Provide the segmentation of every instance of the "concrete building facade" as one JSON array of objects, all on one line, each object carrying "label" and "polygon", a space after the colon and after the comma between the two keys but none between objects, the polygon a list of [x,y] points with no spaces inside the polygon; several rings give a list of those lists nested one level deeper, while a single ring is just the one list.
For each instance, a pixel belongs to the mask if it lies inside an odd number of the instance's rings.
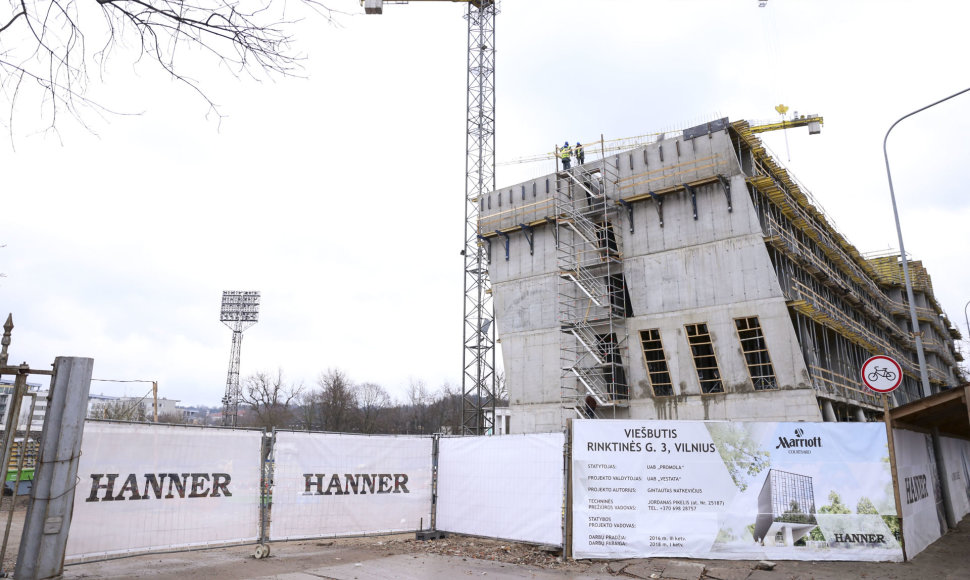
[{"label": "concrete building facade", "polygon": [[[489,273],[510,400],[512,433],[560,430],[566,418],[587,416],[644,419],[794,420],[864,420],[881,409],[881,402],[862,385],[858,372],[869,355],[886,354],[899,360],[906,377],[892,400],[898,405],[922,396],[898,255],[865,259],[826,219],[805,189],[767,153],[747,123],[722,120],[562,171],[491,192],[481,200],[480,236],[490,253]],[[933,296],[930,278],[919,262],[910,262],[933,391],[957,385],[960,379],[953,339],[959,337]]]}]

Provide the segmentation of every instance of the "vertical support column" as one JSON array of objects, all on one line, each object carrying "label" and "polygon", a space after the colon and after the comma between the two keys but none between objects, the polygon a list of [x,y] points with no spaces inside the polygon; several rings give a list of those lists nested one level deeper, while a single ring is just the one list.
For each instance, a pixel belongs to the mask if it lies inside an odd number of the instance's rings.
[{"label": "vertical support column", "polygon": [[899,490],[899,481],[895,450],[891,415],[889,405],[889,399],[887,394],[883,394],[884,421],[886,426],[888,447],[895,506],[900,532],[900,544],[902,548],[904,561],[906,560],[905,544],[902,542],[904,521],[902,511]]},{"label": "vertical support column", "polygon": [[565,487],[563,517],[563,554],[564,560],[572,557],[572,527],[573,512],[572,508],[573,498],[572,480],[571,473],[573,430],[574,419],[567,417],[563,455],[564,459],[564,471]]},{"label": "vertical support column", "polygon": [[498,8],[493,0],[482,0],[478,2],[469,2],[465,16],[468,22],[466,145],[466,159],[464,273],[462,409],[462,434],[479,435],[490,433],[495,415],[496,381],[495,373],[495,327],[485,246],[479,241],[479,200],[495,188],[495,18]]},{"label": "vertical support column", "polygon": [[823,400],[823,420],[827,422],[835,422],[837,421],[831,401],[827,400]]},{"label": "vertical support column", "polygon": [[432,499],[431,508],[430,525],[429,529],[433,532],[437,530],[437,498],[438,480],[439,450],[440,434],[434,434],[432,441],[432,478],[431,493]]},{"label": "vertical support column", "polygon": [[18,557],[15,576],[21,580],[58,577],[62,575],[66,543],[71,521],[83,429],[93,368],[93,359],[77,357],[56,357],[54,365],[54,373],[44,425],[39,459],[32,494],[32,500],[26,516]]},{"label": "vertical support column", "polygon": [[860,407],[856,407],[856,418],[857,422],[867,422],[867,421],[864,410]]}]

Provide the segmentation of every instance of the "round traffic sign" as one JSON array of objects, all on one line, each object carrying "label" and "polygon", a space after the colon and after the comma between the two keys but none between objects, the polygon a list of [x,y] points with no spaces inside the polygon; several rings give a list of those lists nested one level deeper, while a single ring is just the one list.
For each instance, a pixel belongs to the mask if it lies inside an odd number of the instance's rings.
[{"label": "round traffic sign", "polygon": [[893,358],[885,356],[879,355],[871,357],[864,362],[862,369],[862,381],[869,389],[881,393],[888,393],[896,389],[902,382],[903,374],[900,366]]}]

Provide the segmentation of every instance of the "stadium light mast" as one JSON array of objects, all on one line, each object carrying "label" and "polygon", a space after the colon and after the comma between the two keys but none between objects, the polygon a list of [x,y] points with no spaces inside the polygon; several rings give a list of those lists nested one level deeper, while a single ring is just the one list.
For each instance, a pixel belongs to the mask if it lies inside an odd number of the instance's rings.
[{"label": "stadium light mast", "polygon": [[223,426],[233,427],[237,426],[238,409],[240,396],[239,371],[241,352],[242,332],[258,322],[260,295],[259,291],[223,291],[220,320],[233,331],[231,355],[225,393],[223,400]]}]

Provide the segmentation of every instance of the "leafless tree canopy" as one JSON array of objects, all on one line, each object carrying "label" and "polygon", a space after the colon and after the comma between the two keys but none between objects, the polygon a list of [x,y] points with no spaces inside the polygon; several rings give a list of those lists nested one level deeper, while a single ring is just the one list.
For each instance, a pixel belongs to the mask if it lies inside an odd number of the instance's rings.
[{"label": "leafless tree canopy", "polygon": [[[86,96],[90,77],[88,63],[102,70],[114,52],[123,52],[135,61],[147,59],[158,64],[170,75],[198,92],[214,111],[216,106],[205,94],[197,81],[181,71],[180,62],[190,52],[205,52],[236,75],[292,74],[299,64],[286,31],[294,21],[288,20],[283,0],[8,0],[8,10],[0,10],[0,88],[9,108],[10,123],[18,100],[41,96],[45,115],[53,125],[63,110],[77,117],[80,107],[93,104]],[[330,21],[332,12],[315,0],[300,0]]]},{"label": "leafless tree canopy", "polygon": [[266,428],[273,427],[284,427],[292,423],[292,414],[291,403],[298,398],[303,389],[301,385],[288,384],[285,380],[281,368],[275,375],[265,372],[258,372],[246,378],[241,394],[241,399],[251,409],[254,416],[252,421],[253,425]]}]

